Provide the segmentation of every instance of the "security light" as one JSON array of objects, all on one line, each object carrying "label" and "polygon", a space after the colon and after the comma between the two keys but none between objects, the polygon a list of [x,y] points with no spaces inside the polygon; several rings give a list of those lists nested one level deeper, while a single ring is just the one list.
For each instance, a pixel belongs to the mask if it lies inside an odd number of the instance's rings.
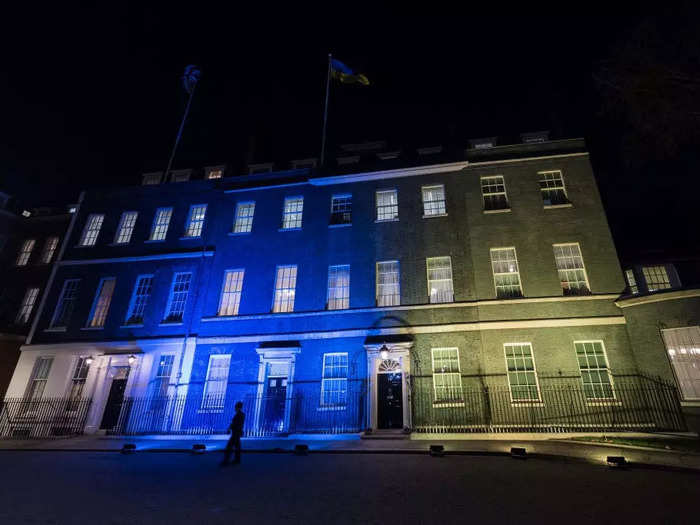
[{"label": "security light", "polygon": [[85,362],[87,365],[91,365],[93,361],[94,360],[92,356],[87,356],[89,357],[85,358]]},{"label": "security light", "polygon": [[381,349],[380,350],[380,356],[382,360],[384,360],[388,359],[389,355],[389,351],[386,345],[382,345]]},{"label": "security light", "polygon": [[131,365],[136,361],[136,357],[134,355],[130,355],[128,358],[128,362],[130,366]]}]

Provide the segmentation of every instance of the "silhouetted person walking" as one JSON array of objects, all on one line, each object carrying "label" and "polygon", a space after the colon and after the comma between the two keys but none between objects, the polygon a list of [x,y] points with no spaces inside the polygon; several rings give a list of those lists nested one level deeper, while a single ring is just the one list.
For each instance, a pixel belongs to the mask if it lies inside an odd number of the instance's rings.
[{"label": "silhouetted person walking", "polygon": [[242,438],[245,415],[242,411],[243,403],[239,401],[235,405],[235,414],[227,430],[231,435],[226,446],[224,458],[221,464],[223,466],[228,465],[232,451],[235,447],[235,457],[233,463],[238,465],[240,462],[241,448],[241,436]]}]

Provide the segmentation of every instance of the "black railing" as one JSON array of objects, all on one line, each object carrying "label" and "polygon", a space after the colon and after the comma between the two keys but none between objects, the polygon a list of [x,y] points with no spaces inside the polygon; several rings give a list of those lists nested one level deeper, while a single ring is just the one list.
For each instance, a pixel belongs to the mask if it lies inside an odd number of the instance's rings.
[{"label": "black railing", "polygon": [[21,398],[7,398],[0,402],[0,438],[47,438],[78,435],[83,433],[87,416],[91,403],[91,399],[49,398],[44,398],[37,400],[29,400]]},{"label": "black railing", "polygon": [[[513,401],[508,384],[495,384],[463,387],[460,399],[436,401],[431,377],[413,377],[412,411],[413,432],[436,433],[483,432],[563,432],[608,431],[685,431],[686,427],[676,386],[661,380],[637,375],[614,377],[613,398],[599,399],[589,397],[579,379],[540,379],[538,399]],[[467,383],[476,379],[464,377],[463,381]]]}]

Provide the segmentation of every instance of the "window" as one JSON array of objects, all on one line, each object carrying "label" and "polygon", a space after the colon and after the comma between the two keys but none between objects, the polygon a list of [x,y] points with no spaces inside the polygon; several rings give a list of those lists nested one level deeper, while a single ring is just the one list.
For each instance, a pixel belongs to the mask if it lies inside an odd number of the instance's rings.
[{"label": "window", "polygon": [[156,241],[164,240],[166,237],[173,210],[170,206],[165,208],[157,208],[149,240]]},{"label": "window", "polygon": [[332,196],[331,204],[331,208],[330,225],[352,224],[352,195],[346,194],[348,195],[336,195]]},{"label": "window", "polygon": [[233,232],[236,233],[247,233],[251,232],[255,209],[255,202],[243,202],[237,204]]},{"label": "window", "polygon": [[178,323],[182,322],[184,314],[189,291],[192,274],[183,272],[174,275],[169,298],[166,316],[164,320],[165,323]]},{"label": "window", "polygon": [[217,168],[215,169],[211,169],[207,170],[206,179],[212,180],[210,179],[221,179],[223,176],[223,169]]},{"label": "window", "polygon": [[436,185],[434,186],[426,186],[422,187],[423,211],[425,217],[446,215],[445,192],[444,185]]},{"label": "window", "polygon": [[49,264],[53,258],[55,252],[57,248],[59,239],[56,235],[51,237],[47,238],[42,252],[41,261],[44,264]]},{"label": "window", "polygon": [[176,183],[189,181],[191,173],[191,170],[177,170],[171,172],[170,177],[170,183]]},{"label": "window", "polygon": [[700,400],[700,326],[690,326],[681,328],[663,329],[661,332],[669,357],[684,400]]},{"label": "window", "polygon": [[302,227],[303,197],[289,197],[284,199],[284,205],[282,223],[282,229],[297,229]]},{"label": "window", "polygon": [[602,341],[586,341],[574,343],[583,384],[584,389],[584,393],[587,399],[614,399],[612,382]]},{"label": "window", "polygon": [[347,405],[348,369],[348,353],[327,353],[323,355],[323,372],[321,388],[321,400],[320,405],[323,407],[344,407]]},{"label": "window", "polygon": [[588,282],[580,248],[577,242],[572,244],[565,244],[553,245],[555,260],[561,285],[565,296],[584,295],[590,294]]},{"label": "window", "polygon": [[104,218],[104,214],[92,214],[89,215],[80,240],[80,246],[95,246]]},{"label": "window", "polygon": [[33,401],[38,400],[42,397],[53,361],[54,357],[38,357],[35,363],[25,396],[25,400]]},{"label": "window", "polygon": [[160,172],[154,172],[152,173],[147,173],[142,175],[142,185],[156,185],[160,184],[163,174]]},{"label": "window", "polygon": [[513,298],[522,297],[522,290],[519,275],[519,270],[515,248],[510,247],[508,248],[495,248],[490,250],[492,269],[494,277],[494,282],[496,290],[496,296],[499,298]]},{"label": "window", "polygon": [[122,214],[114,241],[115,244],[125,244],[129,243],[133,232],[138,213],[139,212],[134,211],[123,212]]},{"label": "window", "polygon": [[200,237],[202,232],[207,206],[206,204],[199,205],[191,205],[185,229],[184,237],[191,238]]},{"label": "window", "polygon": [[99,284],[88,322],[88,327],[95,328],[100,328],[104,327],[105,322],[114,290],[116,279],[112,277],[107,278],[103,278]]},{"label": "window", "polygon": [[350,290],[349,286],[350,276],[350,265],[336,265],[334,266],[329,266],[328,283],[327,309],[332,310],[349,309],[349,300]]},{"label": "window", "polygon": [[226,270],[224,277],[218,315],[221,316],[227,316],[238,315],[239,307],[241,298],[242,286],[244,275],[244,269]]},{"label": "window", "polygon": [[231,354],[218,354],[210,356],[206,378],[204,386],[203,395],[201,406],[201,410],[218,411],[223,410],[229,373]]},{"label": "window", "polygon": [[504,345],[507,372],[511,397],[512,401],[539,401],[540,399],[538,384],[531,344],[529,343],[509,343]]},{"label": "window", "polygon": [[649,292],[671,288],[669,277],[666,268],[663,266],[646,266],[642,268],[643,275]]},{"label": "window", "polygon": [[126,325],[139,325],[143,324],[145,311],[148,301],[152,291],[153,283],[153,275],[141,275],[137,277],[125,322]]},{"label": "window", "polygon": [[39,288],[28,288],[26,292],[22,301],[20,309],[16,318],[15,323],[19,325],[24,325],[28,323],[29,319],[37,298],[39,292]]},{"label": "window", "polygon": [[66,406],[66,411],[76,411],[79,407],[79,402],[82,397],[83,392],[89,370],[89,365],[86,357],[79,357],[75,366],[71,380],[71,385],[68,402]]},{"label": "window", "polygon": [[435,402],[459,402],[463,401],[458,349],[457,348],[432,348],[432,365]]},{"label": "window", "polygon": [[16,266],[23,266],[27,265],[29,259],[34,248],[35,244],[35,239],[29,239],[24,241],[22,245],[18,256],[16,262]]},{"label": "window", "polygon": [[384,261],[376,263],[376,286],[377,306],[393,306],[400,305],[400,270],[398,261]]},{"label": "window", "polygon": [[628,286],[629,292],[633,294],[638,294],[639,292],[638,286],[632,269],[626,269],[625,272],[625,276]]},{"label": "window", "polygon": [[545,206],[552,206],[565,204],[569,203],[561,171],[559,169],[554,171],[547,171],[539,172],[539,183],[542,195],[543,202]]},{"label": "window", "polygon": [[449,256],[426,258],[428,289],[430,303],[448,303],[454,301],[451,261]]},{"label": "window", "polygon": [[484,210],[504,210],[510,208],[507,197],[505,185],[503,176],[492,176],[488,177],[481,177],[481,187],[484,204]]},{"label": "window", "polygon": [[273,307],[273,313],[290,312],[294,311],[295,292],[297,273],[297,265],[277,266],[274,294]]},{"label": "window", "polygon": [[51,324],[51,328],[65,328],[69,322],[77,300],[78,291],[80,280],[78,279],[67,279],[64,283]]},{"label": "window", "polygon": [[398,208],[397,189],[393,189],[389,190],[376,191],[376,201],[377,221],[393,221],[398,220]]},{"label": "window", "polygon": [[160,358],[154,379],[152,389],[152,396],[158,398],[162,398],[167,396],[174,362],[174,355],[161,355]]}]

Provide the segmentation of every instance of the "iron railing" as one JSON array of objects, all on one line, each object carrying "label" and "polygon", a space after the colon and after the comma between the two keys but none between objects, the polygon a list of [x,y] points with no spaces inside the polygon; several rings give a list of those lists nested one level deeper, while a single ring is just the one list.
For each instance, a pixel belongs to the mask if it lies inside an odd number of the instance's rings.
[{"label": "iron railing", "polygon": [[[426,433],[513,432],[650,431],[685,431],[686,426],[677,389],[673,384],[639,375],[614,377],[613,397],[605,399],[590,398],[579,379],[540,379],[538,399],[514,401],[508,384],[495,384],[495,378],[488,378],[492,384],[464,387],[457,399],[437,401],[433,390],[431,377],[412,377],[412,431]],[[473,377],[463,377],[463,382],[475,381]]]},{"label": "iron railing", "polygon": [[84,429],[87,416],[92,400],[88,398],[79,399],[61,398],[44,398],[37,400],[29,400],[21,398],[6,398],[0,402],[0,438],[49,438],[82,434]]}]

